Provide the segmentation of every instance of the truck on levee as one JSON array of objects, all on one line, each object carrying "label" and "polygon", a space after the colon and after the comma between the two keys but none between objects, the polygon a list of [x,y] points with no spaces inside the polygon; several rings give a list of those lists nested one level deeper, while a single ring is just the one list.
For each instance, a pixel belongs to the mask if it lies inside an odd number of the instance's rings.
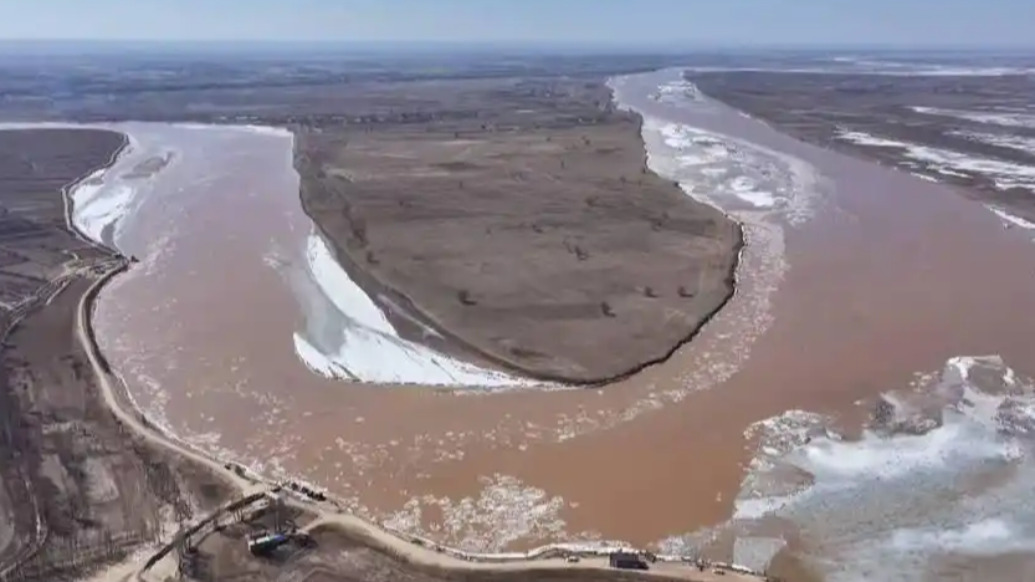
[{"label": "truck on levee", "polygon": [[612,568],[638,570],[646,570],[650,568],[641,555],[633,552],[620,551],[609,554],[609,563]]},{"label": "truck on levee", "polygon": [[289,534],[282,532],[268,532],[264,531],[249,535],[247,539],[247,546],[250,553],[257,556],[269,556],[279,547],[289,542],[292,538]]}]

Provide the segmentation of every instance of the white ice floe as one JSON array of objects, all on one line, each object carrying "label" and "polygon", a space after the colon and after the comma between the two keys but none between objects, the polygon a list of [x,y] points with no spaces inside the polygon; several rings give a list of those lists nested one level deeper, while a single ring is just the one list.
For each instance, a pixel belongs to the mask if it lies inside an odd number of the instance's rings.
[{"label": "white ice floe", "polygon": [[826,580],[853,582],[875,579],[888,581],[938,578],[932,567],[938,559],[953,556],[997,556],[1017,552],[1035,552],[1035,491],[1030,485],[1035,475],[1035,386],[1008,367],[996,356],[950,358],[941,372],[913,388],[885,396],[869,427],[858,438],[842,439],[822,417],[795,411],[758,424],[751,434],[758,437],[758,456],[742,489],[735,516],[741,526],[770,515],[793,525],[806,550],[802,558],[824,573]]},{"label": "white ice floe", "polygon": [[[154,187],[156,179],[176,161],[179,154],[148,134],[148,124],[105,124],[91,125],[57,124],[46,127],[56,127],[96,129],[119,132],[126,136],[128,143],[118,154],[109,167],[97,171],[72,186],[67,194],[71,204],[71,222],[80,233],[95,243],[118,248],[120,236],[136,208],[145,201],[148,192]],[[149,159],[165,159],[165,164],[156,172],[146,175],[135,173],[133,169]]]},{"label": "white ice floe", "polygon": [[649,134],[656,132],[665,148],[674,149],[675,166],[657,164],[656,171],[667,176],[677,176],[681,185],[691,196],[714,205],[724,210],[735,211],[747,204],[751,209],[764,210],[785,209],[793,223],[808,215],[807,206],[811,183],[806,178],[811,171],[789,156],[732,138],[681,124],[666,123],[649,117],[643,125],[651,159],[657,160],[662,153],[652,150]]},{"label": "white ice floe", "polygon": [[989,210],[1002,220],[1003,224],[1006,228],[1017,227],[1025,231],[1031,231],[1035,235],[1035,223],[1014,215],[1002,209],[989,205],[985,205]]},{"label": "white ice floe", "polygon": [[903,148],[909,147],[909,144],[900,141],[883,138],[862,132],[855,131],[841,130],[837,136],[838,138],[858,145],[876,147]]},{"label": "white ice floe", "polygon": [[959,177],[966,177],[970,174],[981,175],[992,181],[996,188],[1004,190],[1015,188],[1023,188],[1035,191],[1035,167],[991,158],[979,157],[946,149],[919,145],[901,141],[874,136],[863,132],[841,130],[837,135],[839,139],[862,146],[893,148],[902,150],[904,157],[925,164],[928,170],[948,176]]},{"label": "white ice floe", "polygon": [[1035,223],[1032,222],[1020,217],[1015,216],[1001,209],[992,206],[988,206],[989,210],[995,214],[1005,222],[1027,230],[1035,230]]},{"label": "white ice floe", "polygon": [[[94,243],[113,246],[126,216],[131,212],[137,193],[136,188],[119,175],[141,159],[135,154],[139,147],[131,136],[126,135],[130,142],[118,155],[111,167],[99,169],[73,185],[66,194],[71,203],[70,224]],[[83,125],[61,122],[46,123],[0,123],[0,130],[37,129],[99,129],[111,131],[121,131],[105,125]],[[104,232],[111,229],[111,240],[104,240]]]},{"label": "white ice floe", "polygon": [[126,185],[116,183],[108,185],[103,182],[106,172],[101,172],[92,177],[90,181],[77,186],[70,191],[73,202],[73,222],[80,231],[94,242],[105,244],[103,233],[109,226],[117,228],[131,208],[134,198],[134,189]]},{"label": "white ice floe", "polygon": [[772,193],[762,190],[757,189],[755,182],[749,178],[744,176],[740,176],[731,181],[729,186],[732,191],[737,197],[750,203],[756,207],[763,208],[771,208],[777,203]]},{"label": "white ice floe", "polygon": [[995,77],[1021,75],[1035,75],[1035,68],[1029,67],[1001,66],[951,66],[928,63],[901,63],[863,59],[855,60],[839,60],[831,59],[832,64],[824,66],[786,66],[776,65],[768,67],[750,66],[700,66],[687,68],[697,72],[766,72],[820,74],[841,74],[895,76],[956,77]]},{"label": "white ice floe", "polygon": [[962,110],[933,107],[914,106],[910,108],[915,112],[928,115],[954,118],[984,124],[998,125],[1008,127],[1035,128],[1035,114],[1028,113],[975,111]]},{"label": "white ice floe", "polygon": [[733,555],[733,561],[752,571],[759,572],[766,571],[773,556],[786,546],[787,542],[781,538],[759,537],[737,537],[734,542]]},{"label": "white ice floe", "polygon": [[838,64],[837,72],[851,72],[865,74],[876,74],[894,76],[1003,76],[1035,74],[1035,68],[1024,66],[997,65],[993,64],[967,66],[959,64],[947,64],[912,61],[890,61],[862,55],[849,55],[829,58],[831,62]]},{"label": "white ice floe", "polygon": [[[401,510],[387,519],[385,525],[392,529],[415,535],[434,535],[438,540],[471,556],[487,556],[491,554],[493,558],[524,558],[542,551],[499,553],[520,540],[552,538],[557,539],[588,539],[585,543],[557,544],[589,552],[602,544],[594,542],[590,534],[571,535],[561,514],[570,504],[562,497],[548,494],[545,490],[527,484],[512,476],[496,474],[478,479],[482,488],[477,495],[457,500],[426,495],[410,499]],[[430,512],[434,517],[424,515]],[[557,547],[552,545],[542,549]]]},{"label": "white ice floe", "polygon": [[953,131],[949,134],[960,137],[973,141],[999,147],[1015,150],[1023,153],[1035,155],[1035,137],[966,131]]},{"label": "white ice floe", "polygon": [[1007,553],[1031,551],[1033,547],[1030,541],[1025,542],[1018,525],[1005,519],[991,518],[948,529],[934,527],[922,528],[906,528],[894,532],[890,542],[897,551],[920,552],[946,552],[993,556]]},{"label": "white ice floe", "polygon": [[429,347],[401,338],[380,308],[337,262],[332,251],[316,231],[308,237],[306,255],[308,274],[321,295],[332,304],[338,316],[324,321],[310,323],[317,326],[334,326],[319,343],[303,332],[293,335],[297,355],[313,371],[332,378],[351,379],[365,382],[478,387],[527,386],[535,382],[498,371],[487,369],[440,353]]},{"label": "white ice floe", "polygon": [[656,100],[664,102],[677,102],[683,100],[690,100],[692,101],[701,100],[703,96],[694,84],[681,79],[660,85],[656,94],[652,96]]}]

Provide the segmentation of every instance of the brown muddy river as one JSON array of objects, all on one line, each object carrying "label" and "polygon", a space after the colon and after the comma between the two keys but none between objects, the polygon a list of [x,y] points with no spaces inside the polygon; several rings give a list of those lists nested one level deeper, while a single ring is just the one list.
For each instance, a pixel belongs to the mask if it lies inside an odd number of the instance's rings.
[{"label": "brown muddy river", "polygon": [[[102,292],[96,316],[100,343],[143,411],[174,433],[212,454],[239,460],[271,475],[295,475],[327,488],[366,516],[473,550],[499,550],[573,539],[617,540],[761,563],[788,539],[789,552],[830,580],[912,580],[979,567],[988,575],[1021,576],[1035,543],[1035,498],[1019,486],[1030,473],[1035,410],[1025,378],[1035,374],[1035,245],[1021,229],[1006,229],[995,215],[944,186],[797,142],[760,123],[695,94],[671,71],[620,79],[616,98],[648,118],[644,135],[653,168],[742,221],[747,237],[734,299],[699,336],[669,361],[621,384],[593,390],[481,389],[477,385],[509,383],[399,343],[324,259],[299,203],[289,134],[270,130],[136,124],[114,126],[134,137],[134,148],[103,179],[107,189],[79,212],[122,217],[113,242],[142,262]],[[458,391],[393,383],[359,384],[327,379],[309,369],[298,352],[309,361],[351,358],[397,371],[387,382],[434,376],[433,384],[463,383]],[[140,160],[166,154],[172,161],[147,179],[122,175]],[[862,429],[883,392],[889,417],[903,422]],[[968,360],[990,353],[1002,359]]]}]

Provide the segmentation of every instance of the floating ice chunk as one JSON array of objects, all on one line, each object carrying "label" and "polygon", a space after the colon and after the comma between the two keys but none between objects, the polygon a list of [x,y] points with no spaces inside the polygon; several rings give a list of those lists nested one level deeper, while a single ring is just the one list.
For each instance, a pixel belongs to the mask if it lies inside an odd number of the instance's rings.
[{"label": "floating ice chunk", "polygon": [[[892,407],[891,416],[911,415],[910,399],[941,407],[933,418],[939,419],[920,435],[894,429],[864,430],[859,438],[843,440],[822,436],[802,439],[805,432],[815,435],[817,418],[797,412],[754,424],[747,436],[762,435],[757,458],[744,483],[734,517],[742,527],[753,519],[770,515],[789,521],[808,546],[807,555],[832,580],[916,580],[931,576],[928,567],[942,555],[998,555],[1035,550],[1035,501],[1030,484],[1035,475],[1032,435],[1035,428],[1035,386],[1003,363],[998,356],[962,356],[949,359],[940,374],[906,392],[885,395],[883,405]],[[788,468],[806,472],[812,479],[788,493],[781,476],[797,474]],[[776,457],[771,449],[788,449],[787,453]]]},{"label": "floating ice chunk", "polygon": [[1004,210],[990,205],[985,206],[993,213],[1003,221],[1004,226],[1008,227],[1015,226],[1025,230],[1035,231],[1035,223],[1011,214]]},{"label": "floating ice chunk", "polygon": [[889,139],[882,138],[861,132],[841,130],[837,135],[839,139],[864,146],[894,148],[901,149],[905,157],[925,163],[929,170],[946,175],[960,177],[967,177],[971,174],[981,175],[991,180],[997,188],[1005,190],[1013,188],[1024,188],[1035,191],[1035,167],[991,158],[978,157],[950,150],[925,146]]},{"label": "floating ice chunk", "polygon": [[114,185],[96,184],[74,188],[71,193],[73,201],[73,221],[79,230],[95,242],[102,244],[107,244],[103,239],[103,232],[110,226],[116,227],[127,215],[132,205],[134,198],[134,189],[126,185]]},{"label": "floating ice chunk", "polygon": [[897,549],[916,552],[923,551],[949,552],[972,555],[1000,555],[1007,552],[1025,552],[1035,550],[1035,539],[1030,535],[1024,535],[1023,528],[1003,518],[990,518],[975,522],[960,528],[945,529],[939,528],[918,528],[902,529],[894,532],[890,543]]},{"label": "floating ice chunk", "polygon": [[395,335],[395,331],[384,314],[373,300],[355,283],[338,263],[333,253],[321,236],[315,234],[308,237],[307,243],[306,256],[312,275],[326,295],[340,312],[349,316],[358,325],[368,329],[389,335]]},{"label": "floating ice chunk", "polygon": [[969,140],[1014,150],[1029,154],[1035,154],[1035,138],[1031,137],[967,131],[954,131],[949,134],[960,137],[962,137]]},{"label": "floating ice chunk", "polygon": [[754,181],[745,176],[740,176],[730,181],[730,188],[735,196],[759,208],[769,208],[774,206],[776,201],[772,193],[756,189],[756,185]]},{"label": "floating ice chunk", "polygon": [[910,108],[915,112],[928,115],[944,117],[950,117],[978,123],[1012,127],[1035,128],[1035,115],[1031,114],[1003,112],[991,112],[971,111],[931,107],[914,106]]},{"label": "floating ice chunk", "polygon": [[838,134],[837,138],[860,145],[878,147],[904,148],[908,148],[910,145],[903,142],[877,137],[867,133],[855,131],[842,130]]},{"label": "floating ice chunk", "polygon": [[780,538],[746,537],[738,537],[734,542],[733,561],[752,571],[763,572],[768,569],[769,563],[778,552],[786,546],[786,541]]}]

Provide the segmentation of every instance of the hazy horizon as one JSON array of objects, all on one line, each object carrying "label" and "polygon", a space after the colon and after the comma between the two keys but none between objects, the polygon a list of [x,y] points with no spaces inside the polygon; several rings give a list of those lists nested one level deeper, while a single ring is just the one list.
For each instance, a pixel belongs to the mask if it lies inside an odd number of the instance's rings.
[{"label": "hazy horizon", "polygon": [[935,5],[928,0],[722,0],[429,0],[189,0],[170,1],[70,0],[0,0],[0,41],[21,43],[86,42],[187,43],[340,44],[370,43],[388,46],[407,44],[489,46],[493,45],[666,50],[786,47],[800,49],[882,48],[895,49],[1026,49],[1035,47],[1029,28],[1035,20],[1035,2],[1020,0],[942,0]]}]

